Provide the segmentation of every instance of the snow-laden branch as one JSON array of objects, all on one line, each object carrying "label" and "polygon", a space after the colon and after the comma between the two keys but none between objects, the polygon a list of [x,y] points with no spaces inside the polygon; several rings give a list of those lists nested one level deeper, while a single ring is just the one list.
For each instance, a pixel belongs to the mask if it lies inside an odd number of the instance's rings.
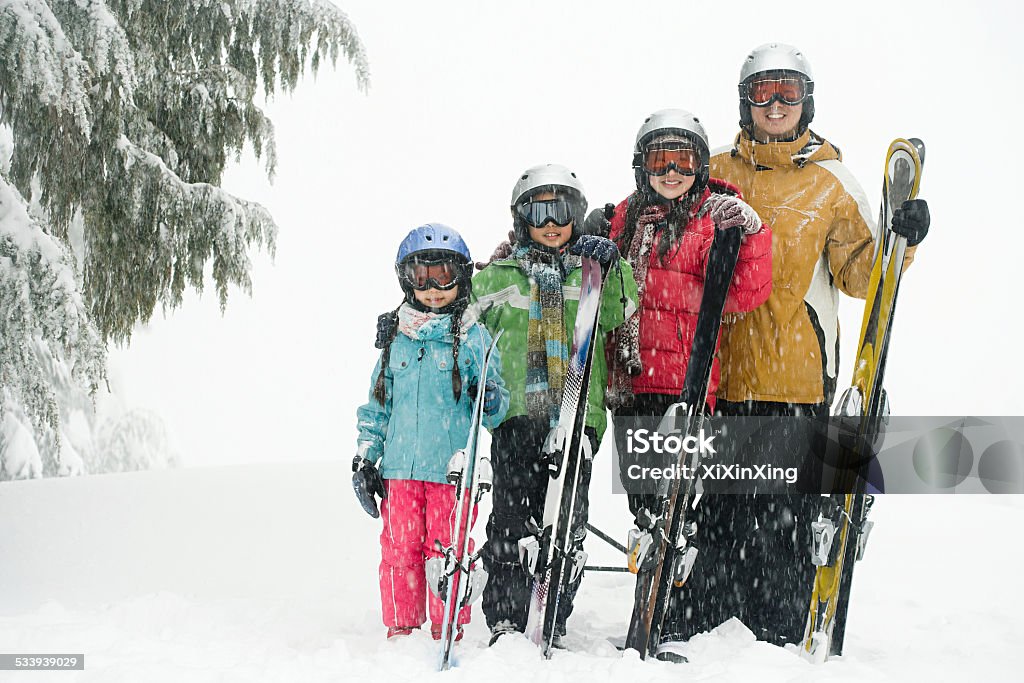
[{"label": "snow-laden branch", "polygon": [[88,83],[91,71],[89,64],[69,41],[61,24],[50,10],[48,3],[29,0],[0,0],[0,96],[3,102],[2,114],[5,118],[17,116],[25,110],[37,107],[53,108],[68,115],[75,123],[80,134],[89,136],[91,107],[88,95]]},{"label": "snow-laden branch", "polygon": [[4,412],[11,404],[24,407],[39,431],[56,430],[59,417],[51,377],[40,356],[39,345],[44,346],[44,354],[68,362],[73,381],[85,391],[92,392],[105,375],[105,346],[91,320],[78,288],[73,256],[66,247],[45,233],[40,224],[29,215],[27,205],[16,189],[0,174],[0,309],[4,317],[0,330],[0,384],[6,389],[0,412]]}]

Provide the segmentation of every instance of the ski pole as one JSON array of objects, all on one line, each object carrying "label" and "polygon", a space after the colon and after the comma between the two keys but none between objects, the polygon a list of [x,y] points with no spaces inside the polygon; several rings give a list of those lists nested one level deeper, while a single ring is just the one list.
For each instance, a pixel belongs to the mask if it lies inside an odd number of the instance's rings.
[{"label": "ski pole", "polygon": [[598,529],[588,522],[586,525],[586,529],[594,533],[599,538],[603,540],[623,554],[628,554],[627,548],[613,539],[612,537]]}]

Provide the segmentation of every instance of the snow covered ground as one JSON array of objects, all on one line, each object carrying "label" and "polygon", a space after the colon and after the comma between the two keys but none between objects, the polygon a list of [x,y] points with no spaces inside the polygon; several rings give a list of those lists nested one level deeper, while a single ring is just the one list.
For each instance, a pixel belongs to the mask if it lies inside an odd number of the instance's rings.
[{"label": "snow covered ground", "polygon": [[[366,517],[353,500],[344,463],[303,463],[192,469],[0,483],[0,519],[17,522],[0,526],[0,651],[8,653],[84,653],[87,667],[79,672],[0,673],[0,680],[137,682],[411,680],[435,676],[436,645],[423,633],[395,643],[384,640],[376,582],[379,523]],[[757,642],[738,621],[690,641],[688,666],[640,661],[634,653],[620,654],[605,639],[624,634],[631,596],[632,576],[589,574],[570,624],[569,650],[545,662],[526,639],[508,638],[489,650],[479,608],[457,653],[457,665],[443,680],[615,680],[650,680],[754,681],[1021,680],[1024,598],[1016,587],[1024,550],[1012,537],[1024,521],[1024,497],[948,496],[884,496],[875,507],[876,531],[856,577],[846,655],[815,668],[792,652]],[[628,521],[624,500],[610,494],[610,472],[606,458],[594,478],[595,522],[620,538]],[[597,564],[622,562],[610,548],[593,538],[588,549]]]}]

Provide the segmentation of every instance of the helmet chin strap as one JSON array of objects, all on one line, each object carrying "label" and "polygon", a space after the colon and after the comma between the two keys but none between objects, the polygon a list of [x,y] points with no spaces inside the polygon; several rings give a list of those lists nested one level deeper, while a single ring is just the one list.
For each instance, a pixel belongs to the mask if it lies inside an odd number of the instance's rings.
[{"label": "helmet chin strap", "polygon": [[460,304],[462,297],[458,297],[450,303],[442,307],[438,308],[428,307],[415,298],[415,295],[410,291],[406,298],[408,303],[415,309],[421,312],[425,312],[439,314],[446,314],[452,312],[454,308]]},{"label": "helmet chin strap", "polygon": [[756,133],[756,127],[752,122],[746,130],[752,140],[758,144],[781,143],[786,143],[795,141],[806,132],[808,126],[800,123],[789,135],[783,136],[765,136],[766,139],[761,139]]},{"label": "helmet chin strap", "polygon": [[440,308],[435,308],[424,305],[415,297],[415,291],[410,287],[403,286],[406,302],[415,309],[421,312],[427,312],[441,314],[451,313],[454,308],[468,299],[471,288],[471,285],[464,278],[460,278],[459,283],[459,292],[455,299],[450,303]]},{"label": "helmet chin strap", "polygon": [[704,186],[698,187],[696,181],[690,189],[675,199],[669,199],[662,196],[649,184],[649,176],[644,176],[648,178],[648,182],[643,185],[643,192],[649,203],[658,204],[670,208],[687,199],[695,197],[703,192]]},{"label": "helmet chin strap", "polygon": [[566,243],[558,247],[554,247],[542,244],[532,239],[529,240],[531,247],[536,249],[538,251],[554,255],[560,255],[570,248],[577,238],[574,234]]}]

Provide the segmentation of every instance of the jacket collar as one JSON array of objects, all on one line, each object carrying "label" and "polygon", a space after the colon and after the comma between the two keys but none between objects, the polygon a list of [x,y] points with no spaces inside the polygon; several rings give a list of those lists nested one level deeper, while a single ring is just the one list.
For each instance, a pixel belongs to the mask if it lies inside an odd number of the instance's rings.
[{"label": "jacket collar", "polygon": [[[434,340],[452,342],[451,327],[451,314],[427,313],[417,311],[406,303],[399,312],[400,319],[403,315],[422,318],[416,328],[415,337],[410,338],[421,341]],[[478,321],[480,314],[479,306],[475,304],[467,307],[462,316],[460,326],[460,339],[464,341],[467,337],[469,328]]]},{"label": "jacket collar", "polygon": [[755,141],[745,131],[736,136],[733,154],[760,168],[771,169],[802,167],[809,161],[820,161],[828,159],[841,159],[838,150],[808,129],[794,141],[763,143]]}]

